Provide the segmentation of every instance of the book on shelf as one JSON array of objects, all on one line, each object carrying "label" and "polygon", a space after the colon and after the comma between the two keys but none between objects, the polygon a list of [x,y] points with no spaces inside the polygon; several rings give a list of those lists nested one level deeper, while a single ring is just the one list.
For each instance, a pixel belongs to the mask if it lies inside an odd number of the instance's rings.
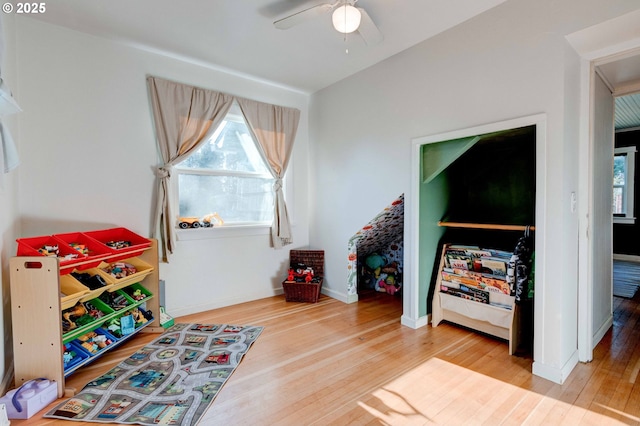
[{"label": "book on shelf", "polygon": [[491,292],[496,292],[508,295],[511,294],[510,286],[504,277],[464,270],[444,268],[441,272],[441,278],[443,282],[459,285],[461,284],[474,287]]},{"label": "book on shelf", "polygon": [[489,294],[488,292],[475,287],[463,285],[455,286],[450,286],[442,283],[440,291],[444,293],[459,297],[476,302],[485,304],[489,304],[490,300]]},{"label": "book on shelf", "polygon": [[509,259],[497,257],[482,257],[480,261],[481,272],[499,276],[506,276],[507,272]]}]

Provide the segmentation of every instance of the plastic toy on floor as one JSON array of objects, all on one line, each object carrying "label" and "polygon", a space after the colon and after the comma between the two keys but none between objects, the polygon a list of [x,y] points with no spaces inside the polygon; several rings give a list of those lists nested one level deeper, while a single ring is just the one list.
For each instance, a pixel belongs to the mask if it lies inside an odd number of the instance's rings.
[{"label": "plastic toy on floor", "polygon": [[57,399],[57,382],[41,378],[28,381],[18,388],[7,392],[0,400],[0,404],[4,404],[6,407],[8,418],[13,419],[28,419],[41,410],[49,404]]}]

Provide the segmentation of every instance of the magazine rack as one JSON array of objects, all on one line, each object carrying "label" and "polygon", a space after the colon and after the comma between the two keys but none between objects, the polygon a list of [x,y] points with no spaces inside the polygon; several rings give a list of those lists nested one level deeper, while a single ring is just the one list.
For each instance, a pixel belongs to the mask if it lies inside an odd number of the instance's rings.
[{"label": "magazine rack", "polygon": [[442,250],[432,305],[432,326],[436,327],[444,320],[509,341],[509,354],[512,355],[518,346],[517,338],[518,338],[519,311],[518,307],[514,302],[514,296],[504,295],[501,302],[512,307],[510,309],[470,300],[445,293],[440,291],[443,282],[442,273],[445,266],[445,253],[448,245],[445,245]]}]

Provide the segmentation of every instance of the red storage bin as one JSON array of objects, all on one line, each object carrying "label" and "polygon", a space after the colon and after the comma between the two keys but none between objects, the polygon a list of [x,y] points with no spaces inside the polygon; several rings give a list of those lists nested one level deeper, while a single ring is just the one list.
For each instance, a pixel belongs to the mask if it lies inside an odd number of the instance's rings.
[{"label": "red storage bin", "polygon": [[[56,234],[52,235],[65,243],[80,254],[80,260],[82,263],[76,266],[76,269],[83,270],[93,268],[99,265],[101,261],[111,254],[112,252],[108,247],[96,240],[81,232],[72,232],[74,233]],[[80,250],[78,246],[84,247],[84,250]]]},{"label": "red storage bin", "polygon": [[135,233],[125,228],[115,228],[85,232],[86,235],[96,240],[108,248],[114,256],[110,256],[109,261],[115,261],[120,260],[140,255],[141,253],[150,248],[151,244],[150,240]]},{"label": "red storage bin", "polygon": [[36,237],[20,238],[16,240],[18,244],[17,252],[17,256],[56,256],[56,253],[48,254],[45,251],[45,247],[57,247],[57,256],[60,260],[60,274],[67,274],[71,272],[82,259],[78,252],[69,246],[63,241],[52,236],[40,236]]}]

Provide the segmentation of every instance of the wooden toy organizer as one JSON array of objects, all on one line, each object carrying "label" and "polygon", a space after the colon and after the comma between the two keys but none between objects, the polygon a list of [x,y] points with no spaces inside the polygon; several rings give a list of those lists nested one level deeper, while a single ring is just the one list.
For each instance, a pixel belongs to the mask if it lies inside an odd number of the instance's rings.
[{"label": "wooden toy organizer", "polygon": [[[14,357],[14,375],[16,388],[33,379],[43,377],[56,381],[58,385],[58,397],[65,395],[72,395],[74,391],[65,389],[65,371],[63,365],[63,336],[61,318],[61,300],[59,259],[54,257],[18,256],[10,259],[10,277]],[[122,278],[118,283],[118,289],[140,282],[152,295],[157,295],[159,290],[157,239],[151,239],[151,246],[136,257],[151,265],[153,269],[141,280],[136,277],[132,279]],[[146,300],[146,309],[153,313],[154,319],[135,331],[135,333],[124,337],[106,348],[100,355],[125,342],[131,336],[138,332],[163,332],[159,319],[160,313],[158,296]],[[83,361],[79,366],[92,362],[100,356],[93,356]],[[106,255],[103,261],[108,262],[112,256]],[[99,323],[92,328],[100,327]]]}]

